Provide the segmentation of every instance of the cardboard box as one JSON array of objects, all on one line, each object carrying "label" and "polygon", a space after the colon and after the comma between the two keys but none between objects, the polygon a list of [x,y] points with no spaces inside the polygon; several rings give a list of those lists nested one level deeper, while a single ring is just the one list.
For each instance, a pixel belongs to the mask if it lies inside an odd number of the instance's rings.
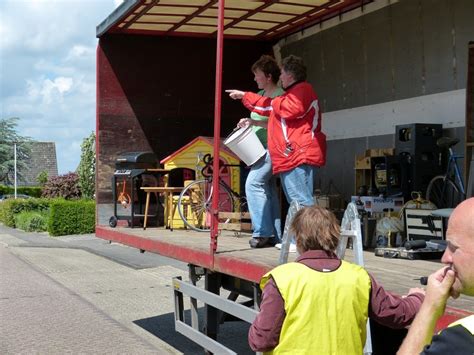
[{"label": "cardboard box", "polygon": [[355,169],[371,169],[371,164],[370,157],[360,156],[356,156],[355,165]]},{"label": "cardboard box", "polygon": [[362,205],[358,205],[358,209],[363,209],[367,212],[372,212],[370,213],[379,212],[383,212],[384,209],[392,209],[396,212],[400,210],[404,206],[404,201],[403,197],[386,197],[388,198],[373,196],[351,196],[351,202],[355,202],[359,199],[362,203]]},{"label": "cardboard box", "polygon": [[391,156],[395,154],[395,148],[379,148],[375,149],[369,149],[365,151],[365,156],[368,157],[374,157],[387,156]]},{"label": "cardboard box", "polygon": [[330,195],[316,195],[314,196],[315,204],[321,207],[329,209],[343,209],[345,208],[344,204],[344,200],[340,194],[332,194]]},{"label": "cardboard box", "polygon": [[355,156],[355,169],[371,169],[371,165],[370,158],[373,157],[390,156],[394,155],[395,150],[393,149],[395,148],[380,148],[378,149],[370,149],[366,150],[364,154]]}]

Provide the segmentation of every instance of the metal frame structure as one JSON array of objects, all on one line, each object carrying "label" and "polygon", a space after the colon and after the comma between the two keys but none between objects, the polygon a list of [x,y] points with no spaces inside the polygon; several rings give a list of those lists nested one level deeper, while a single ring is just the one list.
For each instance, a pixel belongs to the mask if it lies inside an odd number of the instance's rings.
[{"label": "metal frame structure", "polygon": [[[226,8],[227,16],[223,29],[226,33],[226,37],[241,39],[274,40],[304,29],[308,27],[344,13],[358,7],[363,7],[374,0],[264,0],[250,1],[228,0]],[[177,0],[126,0],[105,20],[97,28],[97,37],[105,33],[117,33],[196,37],[215,37],[218,31],[215,21],[221,5],[220,0],[196,0],[188,3]]]},{"label": "metal frame structure", "polygon": [[[218,273],[213,273],[190,264],[189,269],[189,277],[191,282],[182,281],[181,277],[176,277],[172,279],[174,291],[174,298],[175,308],[174,312],[175,322],[175,330],[193,341],[212,353],[223,354],[236,354],[235,352],[216,341],[220,319],[227,314],[251,324],[258,314],[258,306],[254,309],[235,302],[239,292],[232,292],[227,300],[219,295],[219,290],[222,285],[222,275]],[[203,302],[206,307],[206,311],[205,316],[207,322],[203,333],[199,328],[197,301]],[[191,312],[190,326],[186,321],[185,317],[183,295],[190,296]],[[205,276],[206,290],[196,286],[196,282],[201,276]],[[257,297],[257,292],[255,287],[255,300]]]}]

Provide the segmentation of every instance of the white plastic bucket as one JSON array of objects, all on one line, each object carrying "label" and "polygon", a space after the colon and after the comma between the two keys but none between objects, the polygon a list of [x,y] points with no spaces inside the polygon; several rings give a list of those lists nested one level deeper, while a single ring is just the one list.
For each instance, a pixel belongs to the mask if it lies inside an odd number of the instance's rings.
[{"label": "white plastic bucket", "polygon": [[242,160],[245,164],[249,166],[253,164],[258,161],[261,157],[265,155],[266,151],[264,147],[253,130],[250,125],[239,129],[231,134],[225,139],[224,144]]}]

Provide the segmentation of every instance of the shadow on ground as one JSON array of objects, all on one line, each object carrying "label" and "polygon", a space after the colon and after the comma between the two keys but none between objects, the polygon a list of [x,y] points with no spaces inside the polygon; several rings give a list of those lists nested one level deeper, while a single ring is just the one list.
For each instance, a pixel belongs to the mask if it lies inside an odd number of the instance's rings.
[{"label": "shadow on ground", "polygon": [[[169,313],[160,316],[152,317],[138,320],[134,322],[136,324],[184,354],[196,354],[204,352],[202,348],[174,330],[174,313]],[[371,321],[373,354],[382,354],[386,355],[395,354],[407,332],[406,328],[397,330],[388,328]],[[255,354],[249,347],[247,341],[247,335],[249,326],[246,322],[233,322],[221,323],[218,339],[219,342],[239,354]],[[203,319],[204,311],[204,307],[199,310],[199,317],[200,321]],[[186,320],[190,320],[190,313],[188,310],[185,314]],[[202,329],[202,325],[200,322],[200,329]]]},{"label": "shadow on ground", "polygon": [[[196,354],[203,353],[203,348],[193,342],[184,336],[174,330],[174,313],[168,313],[159,316],[141,319],[134,321],[134,323],[184,354]],[[255,354],[248,346],[247,338],[248,330],[250,325],[242,321],[234,321],[221,324],[219,330],[218,341],[238,354]],[[199,308],[200,329],[202,329],[202,320],[204,317],[204,308]],[[186,310],[185,315],[186,322],[189,324],[190,316],[190,312]]]}]

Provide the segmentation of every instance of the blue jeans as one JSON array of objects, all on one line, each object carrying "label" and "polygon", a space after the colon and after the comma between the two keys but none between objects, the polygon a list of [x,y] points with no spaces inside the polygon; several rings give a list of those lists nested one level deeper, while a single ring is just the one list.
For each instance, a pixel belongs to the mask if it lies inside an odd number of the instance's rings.
[{"label": "blue jeans", "polygon": [[272,167],[270,155],[267,150],[266,155],[257,161],[251,168],[246,181],[245,188],[248,206],[252,221],[253,233],[253,238],[264,237],[269,237],[274,236],[279,242],[281,239],[281,226],[280,207],[275,178],[272,174]]},{"label": "blue jeans", "polygon": [[293,200],[297,200],[300,205],[306,206],[310,206],[314,205],[313,190],[313,184],[317,167],[304,164],[286,172],[280,173],[281,183],[287,200],[290,205]]}]

